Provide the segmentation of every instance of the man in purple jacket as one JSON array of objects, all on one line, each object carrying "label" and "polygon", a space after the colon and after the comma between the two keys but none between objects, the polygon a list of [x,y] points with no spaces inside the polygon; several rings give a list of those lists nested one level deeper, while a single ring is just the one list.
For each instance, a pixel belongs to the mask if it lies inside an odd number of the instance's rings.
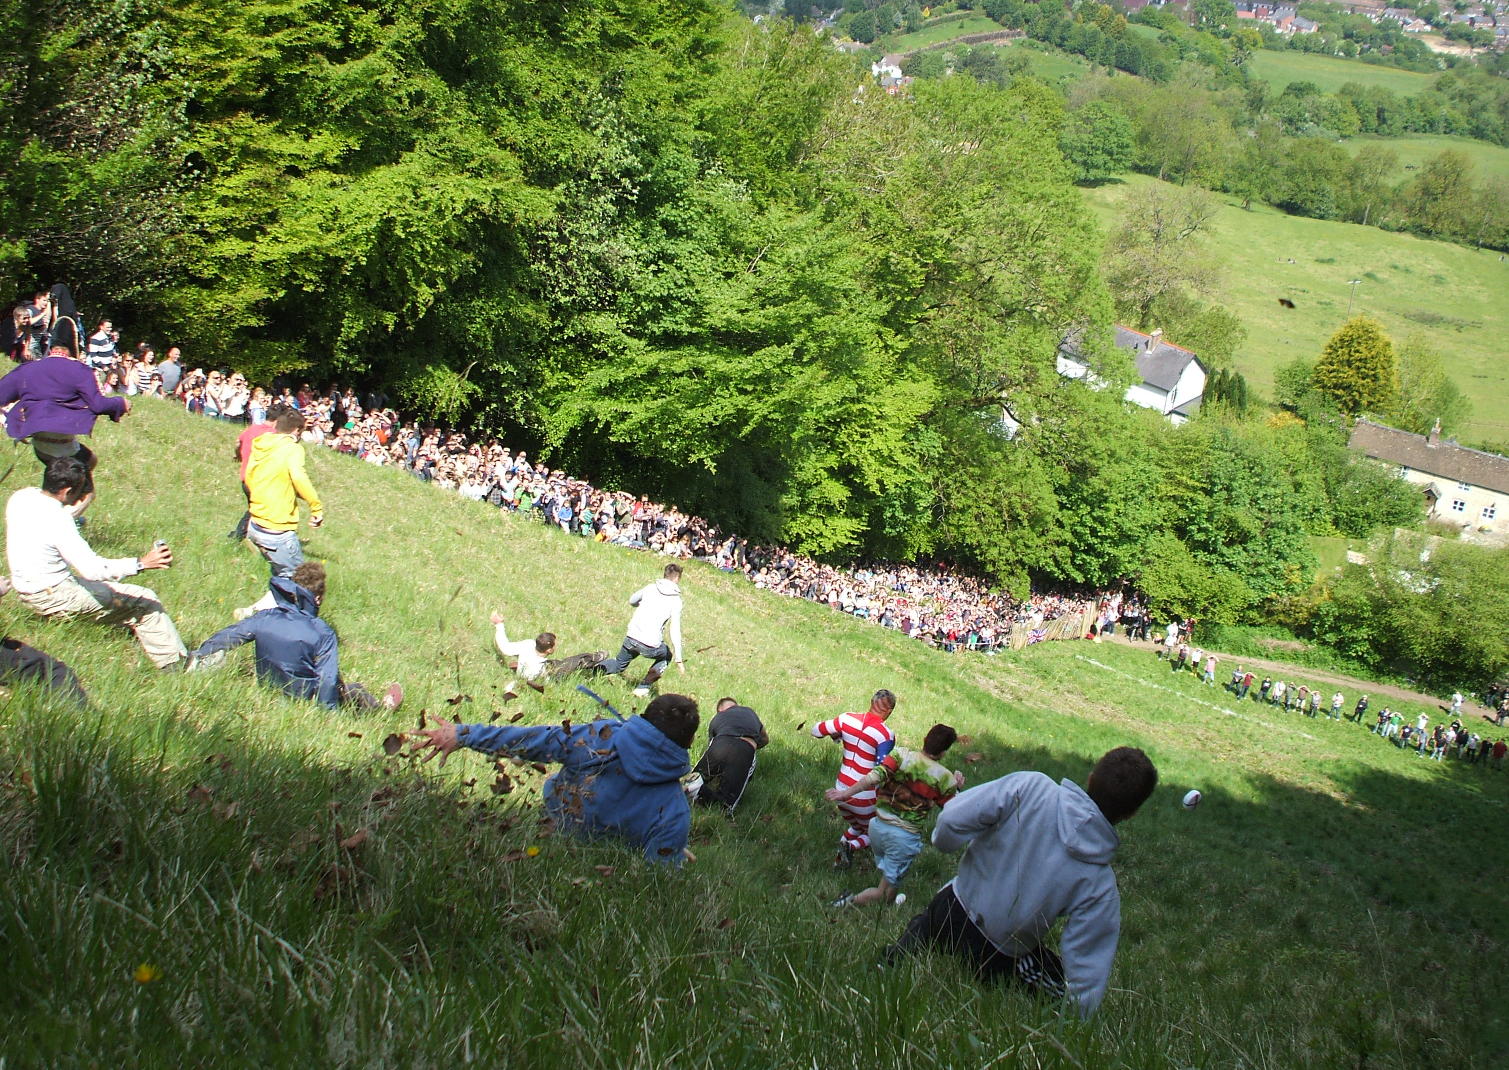
[{"label": "man in purple jacket", "polygon": [[102,396],[93,372],[83,363],[70,357],[65,347],[54,347],[46,358],[20,365],[0,379],[0,407],[13,405],[6,416],[6,431],[14,441],[30,439],[36,456],[44,465],[56,457],[75,456],[85,464],[91,475],[73,515],[80,516],[94,496],[92,473],[97,460],[93,452],[78,441],[79,436],[91,434],[97,417],[106,415],[115,422],[131,411],[128,398]]}]

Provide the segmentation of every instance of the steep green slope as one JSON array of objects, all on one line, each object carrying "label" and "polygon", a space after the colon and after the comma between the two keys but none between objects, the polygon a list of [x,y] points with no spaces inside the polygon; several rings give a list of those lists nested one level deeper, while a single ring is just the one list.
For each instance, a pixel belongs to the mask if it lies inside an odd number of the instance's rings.
[{"label": "steep green slope", "polygon": [[[9,952],[0,1046],[15,1065],[431,1065],[948,1067],[1026,1064],[1104,1066],[1491,1065],[1506,1052],[1492,1003],[1503,946],[1502,867],[1489,841],[1509,794],[1504,773],[1422,761],[1350,726],[1243,707],[1119,644],[1066,643],[993,659],[943,654],[811,605],[776,598],[702,565],[687,570],[688,675],[668,679],[705,703],[732,693],[761,711],[773,738],[738,817],[698,816],[693,845],[699,860],[679,872],[650,871],[629,850],[545,837],[537,825],[537,776],[510,768],[519,788],[496,796],[489,762],[461,753],[442,771],[384,755],[383,737],[414,724],[419,709],[486,721],[506,677],[491,651],[487,610],[500,606],[520,634],[551,626],[569,651],[617,644],[628,592],[658,572],[658,559],[584,542],[321,450],[310,453],[330,521],[307,544],[332,570],[325,614],[341,632],[347,676],[371,683],[404,680],[410,705],[394,716],[333,715],[255,687],[244,660],[215,676],[153,676],[129,637],[91,626],[38,623],[10,598],[0,605],[3,628],[75,663],[97,703],[82,717],[21,690],[0,706],[0,939]],[[907,909],[833,913],[823,903],[870,876],[827,867],[839,827],[820,798],[836,767],[836,750],[803,734],[810,722],[859,705],[880,685],[901,695],[894,726],[907,741],[944,719],[970,737],[951,756],[977,782],[1024,767],[1077,778],[1110,745],[1144,746],[1163,772],[1158,794],[1122,831],[1123,944],[1106,1007],[1092,1024],[1069,1021],[1013,992],[982,991],[942,958],[877,973],[872,952],[901,929]],[[147,404],[95,440],[103,461],[88,536],[105,553],[135,553],[157,535],[172,540],[178,564],[148,577],[193,644],[259,592],[266,570],[250,550],[222,537],[240,510],[227,428]],[[591,716],[586,699],[562,690],[508,707],[533,724]],[[952,872],[949,861],[927,851],[908,882],[916,907]],[[600,689],[625,711],[638,705],[618,681]],[[1193,785],[1207,798],[1192,814],[1177,801]],[[6,493],[36,473],[23,455]]]}]

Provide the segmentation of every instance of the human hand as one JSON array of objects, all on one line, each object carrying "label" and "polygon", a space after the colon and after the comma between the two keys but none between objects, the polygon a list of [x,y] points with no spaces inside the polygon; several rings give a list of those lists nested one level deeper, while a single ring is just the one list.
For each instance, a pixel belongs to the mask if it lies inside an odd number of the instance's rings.
[{"label": "human hand", "polygon": [[841,788],[835,787],[825,791],[825,797],[828,801],[836,803],[845,801],[851,797],[854,793],[851,788]]},{"label": "human hand", "polygon": [[165,544],[159,546],[155,545],[148,553],[139,558],[143,570],[168,569],[172,564],[172,555],[171,548]]},{"label": "human hand", "polygon": [[695,863],[697,859],[694,853],[688,848],[683,848],[683,855],[686,862]]},{"label": "human hand", "polygon": [[495,626],[503,623],[504,619],[502,615],[499,611],[494,610],[490,615],[489,620]]},{"label": "human hand", "polygon": [[955,784],[957,788],[962,788],[965,783],[965,777],[962,771],[955,771],[953,775],[954,775]]},{"label": "human hand", "polygon": [[424,754],[423,761],[430,761],[437,753],[441,756],[438,768],[442,768],[450,754],[460,747],[456,723],[435,714],[432,718],[435,728],[421,729],[405,734],[415,744],[410,753],[414,755]]},{"label": "human hand", "polygon": [[324,521],[324,513],[310,515],[310,523],[311,527],[317,528],[323,525]]},{"label": "human hand", "polygon": [[128,397],[123,397],[124,411],[123,415],[129,415],[132,409],[132,400]]}]

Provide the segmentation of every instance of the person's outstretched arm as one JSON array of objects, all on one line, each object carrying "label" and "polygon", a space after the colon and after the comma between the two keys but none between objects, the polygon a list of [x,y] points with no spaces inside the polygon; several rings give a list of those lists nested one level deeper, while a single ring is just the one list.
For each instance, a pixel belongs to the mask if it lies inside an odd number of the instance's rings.
[{"label": "person's outstretched arm", "polygon": [[202,658],[210,654],[235,648],[255,639],[258,626],[253,616],[232,624],[220,630],[203,642],[198,648],[191,652],[191,657]]},{"label": "person's outstretched arm", "polygon": [[951,852],[963,848],[979,835],[1003,822],[1017,809],[1022,781],[1018,778],[1033,775],[1019,773],[1009,775],[965,791],[954,797],[940,813],[932,835],[932,842],[940,851]]}]

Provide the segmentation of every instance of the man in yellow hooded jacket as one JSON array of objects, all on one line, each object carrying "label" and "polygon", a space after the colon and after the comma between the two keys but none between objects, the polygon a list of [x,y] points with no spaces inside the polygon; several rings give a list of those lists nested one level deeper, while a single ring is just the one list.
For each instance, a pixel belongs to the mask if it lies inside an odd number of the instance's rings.
[{"label": "man in yellow hooded jacket", "polygon": [[[268,559],[272,578],[289,576],[305,560],[298,532],[298,502],[301,498],[309,508],[311,526],[318,527],[324,522],[323,505],[307,474],[305,449],[298,439],[305,425],[305,418],[295,409],[280,415],[271,431],[253,439],[246,474],[250,520],[246,536]],[[237,611],[238,618],[265,607],[258,605]]]}]

